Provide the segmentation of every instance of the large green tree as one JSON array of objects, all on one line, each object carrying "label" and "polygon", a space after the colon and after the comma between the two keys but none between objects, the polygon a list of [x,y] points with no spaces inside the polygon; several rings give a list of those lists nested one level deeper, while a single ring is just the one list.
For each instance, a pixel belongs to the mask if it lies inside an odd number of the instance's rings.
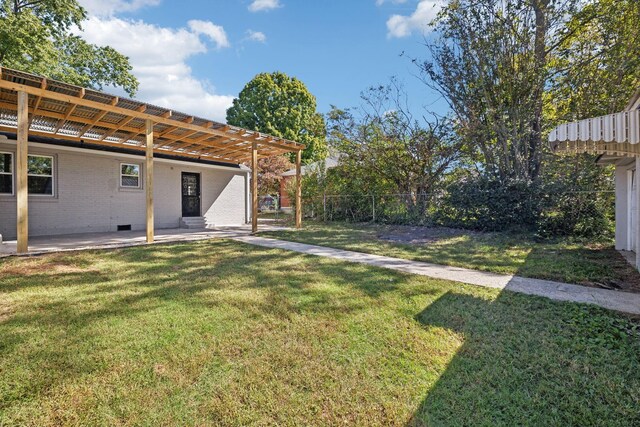
[{"label": "large green tree", "polygon": [[138,82],[131,72],[132,68],[127,57],[108,46],[98,46],[90,44],[72,32],[75,27],[79,28],[88,15],[77,0],[0,0],[0,65],[46,76],[50,78],[85,87],[100,89],[106,85],[119,86],[132,96],[137,90]]},{"label": "large green tree", "polygon": [[440,92],[449,103],[459,124],[458,130],[471,152],[480,161],[485,172],[501,182],[517,181],[532,182],[539,177],[544,147],[543,130],[544,93],[549,77],[549,64],[551,56],[565,35],[563,31],[566,17],[574,11],[575,0],[451,0],[443,9],[434,25],[437,36],[432,42],[428,42],[431,57],[425,61],[416,61],[428,85]]},{"label": "large green tree", "polygon": [[640,86],[640,0],[593,0],[585,3],[583,7],[572,16],[565,28],[566,36],[558,47],[551,64],[552,77],[548,99],[548,119],[553,122],[580,119],[617,112],[624,108],[632,94]]},{"label": "large green tree", "polygon": [[249,129],[296,141],[306,145],[303,155],[303,161],[307,163],[325,158],[327,153],[326,142],[326,129],[323,117],[317,111],[317,104],[316,99],[309,91],[302,81],[281,72],[257,74],[241,91],[238,98],[234,99],[233,104],[227,111],[227,123]]}]

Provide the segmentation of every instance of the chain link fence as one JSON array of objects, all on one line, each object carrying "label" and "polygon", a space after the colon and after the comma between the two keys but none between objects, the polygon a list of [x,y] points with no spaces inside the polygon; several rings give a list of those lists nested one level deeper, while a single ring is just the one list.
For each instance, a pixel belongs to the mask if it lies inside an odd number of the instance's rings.
[{"label": "chain link fence", "polygon": [[272,221],[279,221],[285,219],[286,217],[282,211],[281,206],[281,201],[279,195],[263,195],[258,197],[258,218],[262,220]]},{"label": "chain link fence", "polygon": [[326,194],[302,200],[304,218],[328,222],[334,221],[349,222],[368,222],[385,224],[443,226],[491,231],[518,229],[533,231],[542,236],[566,235],[588,237],[610,238],[614,231],[615,207],[615,191],[589,191],[532,193],[524,196],[520,194],[498,194],[488,191],[473,197],[461,198],[443,191],[431,194]]}]

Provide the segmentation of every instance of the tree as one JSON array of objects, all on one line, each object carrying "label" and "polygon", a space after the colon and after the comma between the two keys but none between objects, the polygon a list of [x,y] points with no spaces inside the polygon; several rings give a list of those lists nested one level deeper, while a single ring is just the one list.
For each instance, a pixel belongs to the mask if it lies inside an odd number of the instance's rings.
[{"label": "tree", "polygon": [[566,15],[573,10],[575,1],[535,0],[453,0],[443,9],[434,25],[438,36],[435,41],[427,42],[432,57],[426,61],[414,60],[422,73],[425,83],[440,92],[450,105],[459,124],[458,131],[472,154],[481,160],[484,172],[503,182],[514,180],[533,183],[539,176],[544,148],[543,133],[543,114],[545,89],[549,76],[549,57],[565,35],[563,31]]},{"label": "tree", "polygon": [[87,16],[85,11],[76,0],[0,0],[0,65],[43,75],[50,78],[85,87],[100,89],[105,85],[112,85],[121,87],[132,96],[136,91],[139,84],[132,74],[129,59],[110,47],[92,45],[72,33],[74,26],[79,28]]},{"label": "tree", "polygon": [[258,193],[262,195],[271,195],[279,193],[280,185],[282,178],[281,174],[293,168],[293,164],[285,157],[281,156],[271,156],[273,157],[260,158],[258,161]]},{"label": "tree", "polygon": [[257,74],[241,91],[238,98],[234,99],[233,104],[227,111],[227,123],[249,129],[296,141],[306,145],[302,158],[304,163],[319,160],[325,158],[327,153],[326,145],[325,124],[323,117],[316,111],[317,107],[316,99],[300,80],[288,76],[281,72]]},{"label": "tree", "polygon": [[415,120],[406,104],[406,94],[395,80],[389,85],[372,88],[362,95],[364,107],[354,110],[341,110],[334,108],[329,115],[331,146],[344,155],[340,158],[341,169],[349,173],[349,182],[359,186],[357,193],[368,192],[387,192],[405,194],[404,203],[410,215],[420,218],[424,216],[430,197],[449,168],[459,158],[460,142],[455,136],[450,120],[434,117]]},{"label": "tree", "polygon": [[553,75],[548,96],[549,104],[547,118],[553,122],[575,120],[618,112],[624,108],[633,93],[640,86],[640,3],[636,0],[598,0],[587,3],[571,17],[566,26],[567,36],[559,46],[551,64]]}]

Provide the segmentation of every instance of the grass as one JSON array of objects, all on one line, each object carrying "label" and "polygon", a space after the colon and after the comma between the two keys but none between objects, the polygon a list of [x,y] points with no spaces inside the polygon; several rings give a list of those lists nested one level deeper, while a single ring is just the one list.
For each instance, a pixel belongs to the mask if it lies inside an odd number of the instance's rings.
[{"label": "grass", "polygon": [[406,259],[528,277],[582,284],[622,282],[635,291],[640,291],[640,275],[613,247],[611,243],[596,243],[588,245],[564,240],[550,241],[539,241],[523,235],[502,233],[465,233],[456,236],[442,238],[430,243],[419,244],[392,242],[380,239],[379,235],[391,229],[385,226],[362,224],[332,223],[307,223],[302,230],[273,231],[260,233],[264,236],[305,243]]},{"label": "grass", "polygon": [[595,307],[567,303],[404,274],[366,266],[243,245],[226,240],[0,260],[0,425],[399,425],[640,425],[640,341],[635,322],[627,318]]}]

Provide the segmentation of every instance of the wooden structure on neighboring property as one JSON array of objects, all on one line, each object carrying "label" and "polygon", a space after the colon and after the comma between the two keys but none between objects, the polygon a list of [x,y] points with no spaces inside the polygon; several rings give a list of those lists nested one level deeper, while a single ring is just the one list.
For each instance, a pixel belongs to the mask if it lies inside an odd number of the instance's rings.
[{"label": "wooden structure on neighboring property", "polygon": [[297,152],[297,174],[296,226],[301,227],[301,182],[300,178],[301,152],[305,146],[296,142],[240,128],[155,106],[127,98],[122,98],[6,68],[0,68],[0,131],[17,133],[16,162],[17,243],[18,254],[28,252],[28,204],[27,171],[28,141],[30,135],[49,137],[141,151],[146,154],[146,200],[147,242],[153,242],[154,236],[153,181],[154,177],[153,168],[154,153],[238,164],[250,161],[252,170],[252,230],[257,231],[258,204],[257,183],[257,159],[292,152]]}]

